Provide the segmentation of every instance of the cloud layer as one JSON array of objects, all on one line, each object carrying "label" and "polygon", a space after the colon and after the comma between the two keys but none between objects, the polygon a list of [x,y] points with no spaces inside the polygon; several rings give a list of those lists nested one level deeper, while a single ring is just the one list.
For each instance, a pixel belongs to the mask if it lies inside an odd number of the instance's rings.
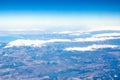
[{"label": "cloud layer", "polygon": [[[80,38],[66,39],[57,39],[43,40],[32,40],[20,39],[13,41],[9,42],[5,47],[6,48],[17,46],[16,47],[24,46],[39,47],[40,47],[48,43],[61,42],[71,42],[72,45],[72,42],[94,42],[105,41],[109,40],[120,39],[120,33],[104,33],[102,34],[97,34],[90,36],[92,37]],[[93,46],[89,46],[84,48],[79,47],[81,48],[77,47],[72,48],[68,48],[65,50],[79,50],[81,51],[84,50],[82,51],[87,50],[94,50],[92,49],[96,47],[96,49],[99,48],[103,47],[101,48],[108,47],[113,47],[113,45],[91,45]],[[65,32],[61,32],[58,34],[65,35],[63,34],[68,34],[69,35],[73,33],[73,34],[77,33],[81,33],[79,34],[83,35],[86,33],[77,32],[67,31],[63,31]],[[57,34],[56,32],[55,34]]]}]

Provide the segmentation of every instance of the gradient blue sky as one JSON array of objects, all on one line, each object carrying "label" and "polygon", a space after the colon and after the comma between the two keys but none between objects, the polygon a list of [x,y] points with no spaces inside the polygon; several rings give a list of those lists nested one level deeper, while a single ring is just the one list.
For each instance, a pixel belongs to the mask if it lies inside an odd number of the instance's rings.
[{"label": "gradient blue sky", "polygon": [[72,29],[73,29],[73,27],[77,29],[101,29],[106,27],[106,29],[120,29],[119,26],[120,28],[120,0],[0,0],[0,29],[3,30],[8,30],[12,29],[17,30],[22,30],[27,29],[25,30],[34,29],[43,29],[60,28],[64,29],[64,28],[68,29],[68,27]]}]

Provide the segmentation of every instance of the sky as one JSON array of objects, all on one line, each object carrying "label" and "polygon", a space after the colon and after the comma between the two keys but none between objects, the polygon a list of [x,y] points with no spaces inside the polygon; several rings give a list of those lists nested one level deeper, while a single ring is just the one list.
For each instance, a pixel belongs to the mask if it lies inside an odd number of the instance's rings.
[{"label": "sky", "polygon": [[119,6],[120,0],[0,0],[0,29],[1,31],[8,30],[19,30],[17,31],[26,30],[67,30],[93,30],[108,29],[112,29],[120,30],[120,4]]}]

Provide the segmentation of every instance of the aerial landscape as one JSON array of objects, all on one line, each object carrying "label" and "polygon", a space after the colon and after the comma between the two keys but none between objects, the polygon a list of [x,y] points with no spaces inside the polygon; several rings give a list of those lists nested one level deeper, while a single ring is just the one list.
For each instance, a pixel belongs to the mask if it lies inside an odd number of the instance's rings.
[{"label": "aerial landscape", "polygon": [[120,9],[119,0],[0,0],[0,80],[120,80]]}]

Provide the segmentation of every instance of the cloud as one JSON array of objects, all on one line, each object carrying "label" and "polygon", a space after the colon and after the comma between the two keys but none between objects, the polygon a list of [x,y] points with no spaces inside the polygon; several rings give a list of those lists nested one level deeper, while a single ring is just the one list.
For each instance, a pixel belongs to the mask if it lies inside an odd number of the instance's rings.
[{"label": "cloud", "polygon": [[24,40],[20,39],[22,40],[17,40],[9,42],[7,45],[8,46],[3,47],[6,48],[12,47],[16,46],[14,47],[27,46],[36,47],[40,47],[46,44],[47,43],[61,42],[71,42],[71,40],[67,39],[58,39],[44,40]]},{"label": "cloud", "polygon": [[120,37],[92,37],[88,38],[76,38],[75,41],[78,42],[89,42],[102,41],[110,40],[115,39],[120,39]]},{"label": "cloud", "polygon": [[80,42],[89,42],[102,41],[110,40],[115,39],[120,39],[120,33],[105,33],[103,34],[98,34],[91,36],[93,37],[83,38],[78,38],[74,39],[75,41]]},{"label": "cloud", "polygon": [[39,47],[45,43],[45,41],[41,40],[14,40],[16,41],[12,41],[7,44],[8,45],[4,47],[7,48],[16,46],[17,47],[22,46],[33,46],[34,47],[39,46]]},{"label": "cloud", "polygon": [[86,34],[90,34],[90,32],[81,31],[77,31],[68,35],[74,36],[78,36]]},{"label": "cloud", "polygon": [[120,33],[106,33],[102,34],[97,34],[92,37],[107,37],[116,36],[120,36]]},{"label": "cloud", "polygon": [[69,34],[74,32],[72,31],[64,31],[60,32],[53,32],[53,34]]},{"label": "cloud", "polygon": [[79,31],[74,30],[72,31],[63,31],[57,32],[53,32],[53,34],[62,34],[60,35],[65,34],[72,36],[79,36],[85,34],[91,34],[89,32],[81,31],[83,30]]},{"label": "cloud", "polygon": [[[120,39],[120,33],[103,33],[101,34],[96,34],[90,37],[84,38],[79,38],[73,39],[72,43],[73,42],[89,42],[102,41],[116,39]],[[86,32],[78,31],[80,32],[76,31],[63,31],[61,32],[53,32],[53,34],[67,34],[71,36],[78,36],[86,34],[90,34],[90,32]]]},{"label": "cloud", "polygon": [[69,39],[51,39],[46,41],[47,43],[54,42],[71,42],[71,40]]},{"label": "cloud", "polygon": [[85,47],[72,47],[66,48],[63,50],[68,51],[94,51],[98,49],[111,48],[118,48],[120,46],[114,45],[107,45],[109,44],[99,45],[93,44],[93,45]]},{"label": "cloud", "polygon": [[[116,39],[120,39],[120,33],[106,33],[102,34],[97,34],[90,37],[85,38],[81,38],[69,39],[57,39],[43,40],[28,40],[20,39],[13,41],[9,42],[6,47],[5,45],[5,48],[16,46],[16,47],[23,46],[39,47],[43,46],[48,43],[61,42],[95,42],[104,41]],[[72,35],[70,34],[78,33],[85,34],[85,31],[84,33],[80,32],[72,31],[74,32],[70,31],[66,31],[62,32],[58,32],[58,34],[67,34]]]}]

